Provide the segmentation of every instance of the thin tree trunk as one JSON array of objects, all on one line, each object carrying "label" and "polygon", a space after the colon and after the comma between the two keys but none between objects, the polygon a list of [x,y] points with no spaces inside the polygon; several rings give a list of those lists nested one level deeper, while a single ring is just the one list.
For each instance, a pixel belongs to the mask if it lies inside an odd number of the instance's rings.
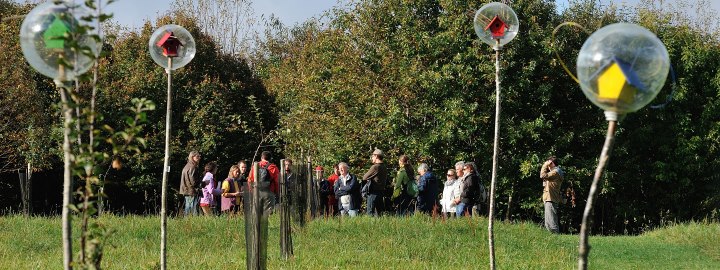
[{"label": "thin tree trunk", "polygon": [[512,187],[510,191],[510,194],[508,198],[508,202],[507,207],[505,219],[507,223],[508,222],[512,220],[510,220],[511,215],[511,211],[513,199],[514,187]]},{"label": "thin tree trunk", "polygon": [[[57,80],[56,83],[60,92],[63,113],[64,117],[63,140],[64,173],[63,192],[62,226],[63,256],[63,261],[64,269],[68,270],[72,269],[72,250],[71,219],[69,206],[72,202],[72,187],[71,166],[72,158],[70,148],[70,138],[72,119],[72,110],[69,105],[67,94],[62,81]],[[63,78],[63,67],[61,64],[60,69],[61,78]]]},{"label": "thin tree trunk", "polygon": [[608,161],[614,142],[614,137],[617,121],[613,120],[610,120],[608,126],[605,143],[602,149],[598,165],[590,188],[586,206],[584,210],[580,234],[578,268],[582,270],[587,269],[590,247],[588,243],[588,232],[591,226],[591,216],[592,206],[597,189],[597,185],[602,176],[603,171]]},{"label": "thin tree trunk", "polygon": [[493,160],[493,164],[491,180],[489,208],[488,215],[488,230],[489,252],[490,269],[495,270],[494,234],[493,230],[494,216],[494,208],[495,186],[497,174],[499,145],[499,126],[501,109],[500,66],[500,49],[499,40],[498,38],[497,43],[495,68],[496,68],[495,76],[496,82],[496,103],[495,126],[494,137]]},{"label": "thin tree trunk", "polygon": [[167,215],[166,211],[167,205],[167,186],[168,176],[170,169],[169,165],[170,153],[170,144],[172,97],[172,78],[171,73],[172,61],[172,57],[168,57],[168,67],[165,72],[168,74],[167,91],[166,121],[165,142],[165,152],[163,170],[163,175],[161,193],[161,236],[160,259],[160,266],[162,270],[167,269],[166,261],[167,255],[166,253],[167,249]]}]

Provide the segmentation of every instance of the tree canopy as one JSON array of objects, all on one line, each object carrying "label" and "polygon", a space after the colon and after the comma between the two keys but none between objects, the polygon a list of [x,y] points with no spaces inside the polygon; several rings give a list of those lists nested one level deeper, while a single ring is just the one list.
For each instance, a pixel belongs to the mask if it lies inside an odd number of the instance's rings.
[{"label": "tree canopy", "polygon": [[[147,98],[165,108],[166,74],[148,57],[147,40],[156,27],[170,23],[181,24],[194,35],[199,52],[190,64],[174,73],[171,188],[177,188],[180,171],[190,150],[200,150],[204,161],[219,161],[221,177],[232,163],[253,157],[258,148],[277,150],[281,156],[297,158],[312,156],[313,162],[325,166],[349,161],[355,174],[369,167],[371,150],[381,148],[391,169],[400,155],[410,155],[412,163],[427,162],[435,172],[442,172],[461,160],[477,162],[486,186],[490,178],[495,102],[494,51],[475,37],[472,22],[475,11],[488,1],[416,0],[358,0],[323,14],[323,20],[312,19],[290,28],[271,22],[267,35],[244,57],[222,46],[235,43],[202,31],[210,28],[208,18],[194,18],[190,11],[148,22],[137,32],[116,32],[117,38],[104,44],[108,55],[101,60],[98,102],[103,124],[124,122],[123,111],[131,98]],[[595,223],[602,233],[635,233],[676,220],[720,219],[720,72],[720,45],[716,28],[698,28],[718,19],[715,14],[701,13],[691,20],[682,8],[666,10],[645,1],[632,10],[600,5],[595,1],[576,1],[560,11],[552,0],[518,0],[511,3],[520,20],[520,34],[502,50],[502,111],[497,195],[499,217],[509,220],[539,220],[541,216],[539,168],[546,156],[557,155],[567,174],[566,179],[576,190],[579,207],[563,209],[563,224],[569,232],[576,230],[607,126],[601,111],[586,100],[578,85],[561,69],[560,60],[572,67],[587,33],[569,28],[562,29],[553,42],[552,31],[564,21],[578,22],[592,32],[613,22],[634,22],[654,32],[667,47],[676,79],[666,85],[652,105],[624,118],[620,123],[614,149],[596,206]],[[52,82],[36,74],[23,60],[17,42],[18,24],[0,24],[1,64],[6,68],[0,71],[0,136],[4,141],[0,149],[0,169],[13,170],[31,161],[41,172],[59,169],[59,110]],[[123,156],[124,168],[107,173],[108,195],[117,208],[153,212],[158,208],[163,154],[164,110],[147,112],[146,147],[142,154]],[[0,1],[1,17],[26,13],[30,8]]]}]

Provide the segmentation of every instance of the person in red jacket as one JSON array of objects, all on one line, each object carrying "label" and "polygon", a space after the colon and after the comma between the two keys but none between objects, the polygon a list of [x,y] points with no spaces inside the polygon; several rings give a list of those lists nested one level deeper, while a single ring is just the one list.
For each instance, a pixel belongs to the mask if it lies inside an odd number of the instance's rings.
[{"label": "person in red jacket", "polygon": [[[261,155],[261,160],[258,165],[267,169],[270,176],[270,182],[269,189],[277,198],[278,194],[278,187],[279,171],[278,167],[274,164],[270,162],[272,158],[271,152],[267,151],[263,151]],[[251,171],[250,175],[248,178],[248,182],[254,182],[254,171]]]}]

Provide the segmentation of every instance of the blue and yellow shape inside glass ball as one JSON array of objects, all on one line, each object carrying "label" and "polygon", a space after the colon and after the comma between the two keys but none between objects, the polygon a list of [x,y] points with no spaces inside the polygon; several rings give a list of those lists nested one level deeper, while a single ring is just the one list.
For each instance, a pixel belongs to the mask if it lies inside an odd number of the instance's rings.
[{"label": "blue and yellow shape inside glass ball", "polygon": [[645,92],[646,90],[644,85],[640,79],[632,64],[626,62],[616,57],[612,57],[609,62],[602,66],[593,77],[597,80],[598,97],[597,98],[598,101],[612,106],[620,106],[633,104],[635,101],[635,97],[638,91]]}]

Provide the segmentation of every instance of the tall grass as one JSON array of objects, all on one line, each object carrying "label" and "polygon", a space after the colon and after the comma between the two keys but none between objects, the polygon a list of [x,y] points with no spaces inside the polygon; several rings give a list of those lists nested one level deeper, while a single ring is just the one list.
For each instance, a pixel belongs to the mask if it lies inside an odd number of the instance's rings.
[{"label": "tall grass", "polygon": [[[433,220],[427,216],[340,219],[318,220],[309,223],[303,228],[293,227],[294,257],[287,261],[281,261],[279,245],[279,217],[274,214],[271,218],[268,251],[268,269],[281,269],[483,269],[488,267],[487,220],[483,218],[467,219]],[[678,225],[636,236],[609,237],[591,236],[590,267],[597,269],[720,269],[720,223],[690,223]],[[244,222],[242,218],[212,217],[168,218],[168,269],[245,269]],[[497,223],[495,227],[497,267],[503,269],[573,269],[576,265],[578,237],[574,235],[553,235],[536,225],[528,223],[510,224]],[[0,219],[0,269],[62,269],[60,218],[7,216]],[[106,269],[154,269],[159,267],[159,217],[117,216],[102,216],[100,221],[116,231],[105,250],[103,265]]]}]

